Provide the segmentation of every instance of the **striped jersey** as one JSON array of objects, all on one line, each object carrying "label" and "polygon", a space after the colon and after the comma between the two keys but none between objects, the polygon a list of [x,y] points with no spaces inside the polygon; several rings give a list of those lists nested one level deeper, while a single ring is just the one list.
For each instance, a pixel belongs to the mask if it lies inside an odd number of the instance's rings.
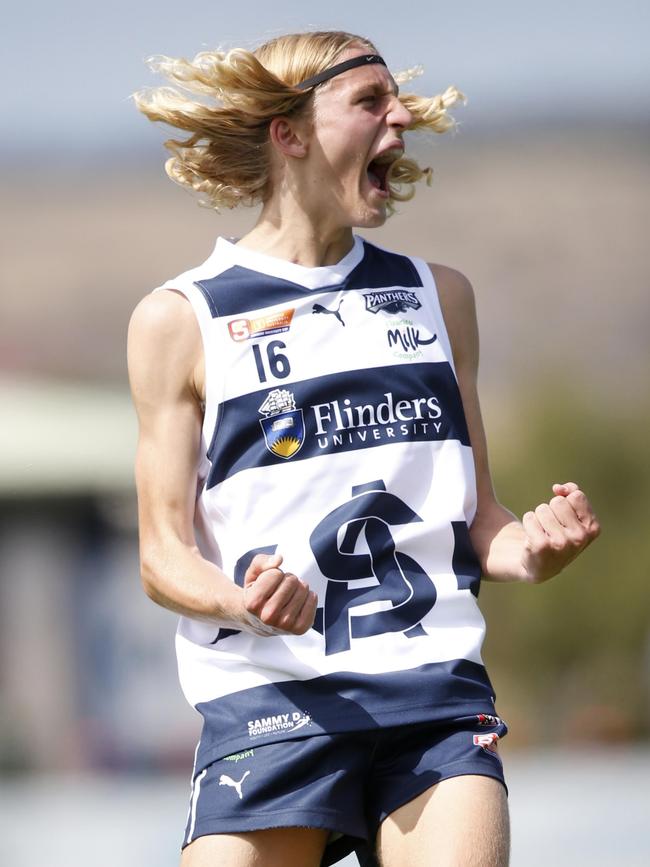
[{"label": "striped jersey", "polygon": [[337,265],[309,268],[253,251],[220,238],[207,262],[160,286],[181,291],[191,303],[200,327],[205,357],[206,395],[195,516],[195,536],[201,553],[242,587],[246,570],[256,553],[280,553],[284,569],[304,579],[319,597],[314,625],[305,635],[267,637],[182,617],[177,632],[178,667],[184,694],[205,718],[196,772],[219,757],[260,744],[309,735],[447,719],[475,713],[494,714],[492,689],[480,656],[485,624],[477,605],[480,570],[467,530],[476,511],[476,487],[472,452],[448,339],[432,273],[424,262],[379,248],[356,236],[351,250]]}]

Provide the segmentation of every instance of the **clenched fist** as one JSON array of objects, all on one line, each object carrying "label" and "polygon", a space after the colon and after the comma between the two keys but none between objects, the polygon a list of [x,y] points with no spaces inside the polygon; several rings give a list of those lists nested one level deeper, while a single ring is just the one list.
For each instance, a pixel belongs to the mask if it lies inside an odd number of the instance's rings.
[{"label": "clenched fist", "polygon": [[533,583],[540,583],[556,575],[600,534],[600,525],[586,496],[574,482],[562,484],[553,484],[554,497],[547,503],[541,504],[531,511],[525,513],[522,520],[525,536],[522,564],[527,580]]},{"label": "clenched fist", "polygon": [[288,634],[301,635],[308,631],[313,624],[317,603],[317,596],[306,583],[293,574],[281,570],[282,557],[278,555],[257,554],[253,559],[244,576],[244,606],[243,619],[248,630],[258,635],[267,636]]}]

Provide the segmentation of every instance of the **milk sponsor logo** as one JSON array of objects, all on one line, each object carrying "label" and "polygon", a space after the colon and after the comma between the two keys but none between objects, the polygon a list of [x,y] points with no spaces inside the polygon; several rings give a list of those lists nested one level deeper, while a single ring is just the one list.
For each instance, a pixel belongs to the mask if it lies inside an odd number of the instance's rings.
[{"label": "milk sponsor logo", "polygon": [[231,339],[235,342],[239,342],[254,338],[259,338],[289,331],[294,313],[296,308],[290,308],[253,319],[239,318],[228,322],[228,328]]},{"label": "milk sponsor logo", "polygon": [[387,335],[388,348],[393,350],[392,355],[401,359],[410,360],[422,357],[423,353],[420,347],[433,344],[437,339],[437,333],[430,336],[423,335],[420,328],[412,320],[398,318],[388,322]]},{"label": "milk sponsor logo", "polygon": [[264,416],[260,421],[264,436],[267,449],[273,454],[286,460],[294,456],[300,449],[304,443],[305,433],[303,410],[296,408],[294,396],[291,391],[284,389],[274,389],[269,393],[259,409],[260,414]]},{"label": "milk sponsor logo", "polygon": [[420,435],[439,434],[442,426],[442,410],[436,397],[432,396],[409,399],[397,399],[391,391],[383,393],[384,400],[354,405],[349,398],[313,405],[311,409],[316,429],[315,433],[319,448],[324,449],[356,443],[367,444],[395,441]]},{"label": "milk sponsor logo", "polygon": [[294,732],[307,726],[311,726],[311,715],[300,711],[296,711],[289,713],[283,713],[247,721],[249,738],[257,738],[261,736],[274,734],[282,732]]},{"label": "milk sponsor logo", "polygon": [[375,314],[381,310],[390,314],[406,313],[409,309],[418,310],[421,306],[420,300],[415,292],[403,289],[395,289],[393,290],[385,290],[363,293],[366,305],[366,310]]}]

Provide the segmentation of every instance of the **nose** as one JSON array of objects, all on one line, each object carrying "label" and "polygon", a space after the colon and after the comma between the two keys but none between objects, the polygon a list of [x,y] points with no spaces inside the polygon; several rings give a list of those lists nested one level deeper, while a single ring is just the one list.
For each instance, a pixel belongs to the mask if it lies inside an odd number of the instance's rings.
[{"label": "nose", "polygon": [[387,119],[389,126],[398,127],[402,129],[406,129],[413,123],[413,115],[402,103],[396,94],[392,100]]}]

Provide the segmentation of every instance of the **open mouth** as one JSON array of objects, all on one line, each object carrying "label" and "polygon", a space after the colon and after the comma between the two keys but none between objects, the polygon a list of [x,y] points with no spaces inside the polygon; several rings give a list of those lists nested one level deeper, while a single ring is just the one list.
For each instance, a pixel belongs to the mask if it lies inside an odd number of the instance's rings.
[{"label": "open mouth", "polygon": [[402,148],[395,147],[385,151],[370,161],[366,171],[371,186],[387,195],[389,194],[388,183],[388,177],[390,169],[393,163],[403,155]]}]

